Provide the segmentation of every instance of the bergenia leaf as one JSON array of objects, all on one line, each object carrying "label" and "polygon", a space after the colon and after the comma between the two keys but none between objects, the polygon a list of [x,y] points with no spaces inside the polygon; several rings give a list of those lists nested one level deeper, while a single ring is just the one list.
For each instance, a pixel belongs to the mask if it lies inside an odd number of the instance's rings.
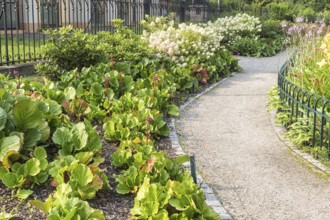
[{"label": "bergenia leaf", "polygon": [[74,169],[71,174],[71,179],[76,180],[80,186],[84,186],[91,182],[93,179],[93,175],[89,167],[85,165],[81,164],[78,164]]},{"label": "bergenia leaf", "polygon": [[40,123],[37,128],[41,136],[40,138],[40,142],[45,142],[49,139],[50,133],[50,128],[47,122],[45,121],[41,123]]},{"label": "bergenia leaf", "polygon": [[74,99],[76,95],[76,91],[75,88],[71,87],[67,87],[66,89],[65,87],[64,94],[66,98],[66,100],[70,100]]},{"label": "bergenia leaf", "polygon": [[72,141],[74,145],[76,150],[81,150],[86,147],[88,139],[88,135],[85,128],[85,124],[83,122],[79,122],[81,123],[76,124],[73,129],[72,134]]},{"label": "bergenia leaf", "polygon": [[36,128],[40,123],[42,121],[43,115],[42,113],[34,102],[28,99],[27,99],[19,101],[17,104],[14,105],[12,113],[16,123],[17,128],[22,131],[28,130],[29,129]]},{"label": "bergenia leaf", "polygon": [[35,158],[32,158],[28,160],[25,165],[24,169],[27,175],[32,176],[36,176],[41,170],[40,166],[40,162],[39,160]]},{"label": "bergenia leaf", "polygon": [[30,200],[29,203],[35,206],[40,209],[40,210],[46,214],[48,214],[52,206],[53,200],[52,202],[52,198],[50,195],[46,200],[45,202],[42,202],[38,200]]},{"label": "bergenia leaf", "polygon": [[47,154],[45,149],[42,147],[39,147],[35,148],[35,149],[33,153],[34,157],[39,160],[45,159],[47,158]]},{"label": "bergenia leaf", "polygon": [[17,186],[18,184],[19,186],[19,181],[17,176],[16,173],[12,173],[11,172],[4,174],[2,178],[2,181],[6,187],[11,188],[13,188]]},{"label": "bergenia leaf", "polygon": [[16,197],[22,200],[24,200],[28,198],[32,193],[33,195],[33,191],[32,190],[20,189],[19,189],[16,194]]},{"label": "bergenia leaf", "polygon": [[52,139],[54,143],[59,145],[63,147],[71,141],[71,133],[69,129],[64,127],[60,127],[62,128],[57,128],[52,137]]},{"label": "bergenia leaf", "polygon": [[179,115],[179,109],[175,104],[171,104],[167,106],[167,113],[171,116],[173,116],[178,117]]},{"label": "bergenia leaf", "polygon": [[19,137],[15,135],[7,137],[6,137],[2,139],[0,147],[0,161],[4,161],[3,160],[6,154],[10,151],[14,151],[19,152],[21,148],[21,142]]},{"label": "bergenia leaf", "polygon": [[30,129],[25,132],[24,141],[24,143],[23,148],[27,150],[32,150],[35,145],[36,147],[37,142],[41,139],[41,134],[37,128],[33,128],[35,129]]},{"label": "bergenia leaf", "polygon": [[12,165],[13,162],[17,161],[20,157],[21,156],[20,153],[14,150],[9,150],[11,151],[8,151],[3,159],[3,161],[2,162],[4,167],[8,170],[9,170]]}]

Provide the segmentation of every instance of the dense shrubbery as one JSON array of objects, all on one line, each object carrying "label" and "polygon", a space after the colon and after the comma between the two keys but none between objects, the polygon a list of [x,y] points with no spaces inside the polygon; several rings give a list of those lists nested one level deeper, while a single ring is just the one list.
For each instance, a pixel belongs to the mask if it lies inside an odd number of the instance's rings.
[{"label": "dense shrubbery", "polygon": [[247,56],[270,56],[274,55],[285,48],[285,44],[283,32],[282,32],[280,23],[279,21],[271,20],[265,21],[261,23],[259,19],[255,17],[245,14],[237,14],[236,16],[230,17],[220,18],[213,23],[209,22],[209,26],[213,27],[219,35],[223,35],[224,39],[222,40],[222,44],[230,50],[233,54]]},{"label": "dense shrubbery", "polygon": [[146,31],[144,31],[143,38],[158,56],[167,56],[175,63],[182,67],[189,67],[199,81],[205,84],[209,81],[213,81],[228,73],[228,67],[233,67],[238,64],[236,62],[221,45],[222,35],[216,31],[213,25],[202,26],[195,24],[185,25],[187,24],[181,24],[175,29],[173,21],[169,22],[164,18],[149,18],[147,23],[145,22]]},{"label": "dense shrubbery", "polygon": [[[203,27],[192,25],[173,29],[185,40],[180,43],[180,62],[168,53],[160,52],[154,55],[155,50],[148,49],[146,42],[129,30],[121,26],[118,20],[116,32],[112,34],[104,33],[89,35],[69,27],[53,32],[50,42],[43,49],[44,55],[50,63],[37,65],[39,71],[57,80],[56,82],[46,80],[43,85],[38,82],[22,81],[16,73],[17,80],[1,79],[0,125],[2,129],[2,142],[8,147],[0,148],[0,178],[7,187],[15,188],[17,197],[25,199],[30,196],[34,185],[48,183],[57,189],[44,201],[30,200],[31,204],[39,208],[51,219],[77,218],[82,219],[104,219],[103,212],[90,207],[86,201],[95,197],[96,193],[102,189],[109,189],[109,181],[99,166],[105,159],[99,156],[102,150],[101,133],[106,140],[118,143],[119,147],[111,156],[113,165],[122,169],[121,174],[116,177],[117,184],[116,191],[121,194],[137,193],[134,207],[131,211],[132,217],[138,219],[158,218],[163,219],[218,219],[217,215],[205,204],[203,192],[194,184],[191,176],[180,165],[188,160],[187,156],[171,159],[163,152],[158,151],[153,143],[154,139],[169,135],[169,129],[163,116],[178,116],[179,112],[178,107],[170,100],[181,94],[202,86],[237,69],[237,60],[233,58],[229,52],[220,47],[220,39],[205,35]],[[206,46],[205,53],[199,54],[196,47],[190,45],[191,41],[197,45]],[[93,125],[97,126],[103,132],[97,132]],[[80,44],[81,37],[86,44]],[[179,40],[168,35],[169,39]],[[66,58],[65,63],[60,55]],[[210,52],[214,45],[215,51]]]},{"label": "dense shrubbery", "polygon": [[104,48],[106,46],[100,43],[97,36],[84,33],[84,31],[80,29],[74,29],[70,26],[69,26],[56,30],[49,30],[45,33],[48,35],[48,41],[47,46],[41,46],[41,52],[43,56],[49,63],[36,66],[37,71],[42,74],[46,74],[53,79],[58,79],[58,77],[68,71],[76,68],[80,71],[83,67],[87,67],[107,60],[107,54]]}]

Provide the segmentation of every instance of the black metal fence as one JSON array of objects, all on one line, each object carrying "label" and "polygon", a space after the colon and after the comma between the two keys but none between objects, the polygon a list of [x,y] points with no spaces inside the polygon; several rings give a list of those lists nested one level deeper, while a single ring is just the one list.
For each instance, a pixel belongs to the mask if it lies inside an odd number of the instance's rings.
[{"label": "black metal fence", "polygon": [[[245,7],[240,7],[238,4],[236,8],[228,8],[220,4],[210,5],[206,0],[0,0],[1,7],[0,16],[0,66],[33,61],[41,60],[41,56],[39,52],[40,46],[45,44],[46,38],[42,31],[49,28],[59,28],[67,25],[71,25],[76,28],[82,28],[87,32],[94,33],[100,31],[112,31],[112,21],[115,19],[121,19],[125,21],[125,25],[131,27],[136,33],[141,33],[142,29],[139,23],[146,15],[155,16],[165,16],[172,12],[176,13],[176,19],[181,22],[204,22],[238,10],[246,12]],[[254,15],[261,15],[267,13],[261,9],[254,9]],[[250,10],[250,14],[253,14],[253,10]]]},{"label": "black metal fence", "polygon": [[287,112],[290,118],[289,125],[302,119],[301,123],[304,123],[305,132],[306,138],[306,144],[313,148],[318,146],[320,150],[321,148],[326,146],[328,154],[329,159],[330,147],[330,101],[324,97],[313,93],[302,88],[288,80],[287,77],[288,71],[293,62],[292,60],[286,62],[282,67],[278,75],[278,86],[280,95],[280,99],[284,101],[289,106],[289,110]]}]

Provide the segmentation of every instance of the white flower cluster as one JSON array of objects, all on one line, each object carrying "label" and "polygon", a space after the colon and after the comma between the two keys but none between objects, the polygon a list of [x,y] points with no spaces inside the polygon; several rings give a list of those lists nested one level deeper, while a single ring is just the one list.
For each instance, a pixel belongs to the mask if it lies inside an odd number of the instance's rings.
[{"label": "white flower cluster", "polygon": [[184,66],[195,63],[202,63],[214,56],[216,51],[220,50],[220,41],[222,40],[222,36],[220,35],[210,26],[203,27],[196,24],[191,24],[187,25],[183,23],[176,28],[172,26],[169,27],[165,30],[159,30],[152,33],[144,32],[143,39],[148,42],[150,47],[154,48],[156,52],[160,55],[166,55],[172,58],[173,61]]},{"label": "white flower cluster", "polygon": [[238,14],[235,16],[227,17],[218,19],[214,22],[213,23],[209,22],[208,25],[213,27],[220,35],[224,36],[224,41],[227,42],[234,41],[242,37],[255,37],[261,30],[262,25],[261,24],[259,18],[255,17],[249,15],[244,13],[245,14]]}]

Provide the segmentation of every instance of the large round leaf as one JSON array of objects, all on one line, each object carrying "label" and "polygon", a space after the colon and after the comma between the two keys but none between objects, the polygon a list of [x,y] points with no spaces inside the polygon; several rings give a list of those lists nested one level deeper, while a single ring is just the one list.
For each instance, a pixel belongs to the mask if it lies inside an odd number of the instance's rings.
[{"label": "large round leaf", "polygon": [[1,142],[0,151],[0,161],[4,161],[3,160],[6,154],[10,151],[12,151],[19,152],[21,148],[21,142],[19,137],[15,135],[13,136],[11,136],[3,138]]},{"label": "large round leaf", "polygon": [[43,118],[43,114],[42,113],[34,102],[30,100],[20,100],[13,108],[13,116],[15,120],[17,128],[20,130],[24,131],[30,129],[35,128],[41,123]]},{"label": "large round leaf", "polygon": [[84,186],[91,182],[93,179],[93,175],[89,167],[87,166],[82,164],[78,164],[74,169],[71,174],[71,178],[77,181],[80,186]]},{"label": "large round leaf", "polygon": [[36,146],[37,142],[41,139],[41,134],[39,130],[35,128],[36,129],[31,129],[25,132],[24,140],[23,149],[28,151],[32,151],[33,147]]},{"label": "large round leaf", "polygon": [[35,158],[32,158],[28,160],[25,165],[24,169],[27,175],[32,176],[36,176],[41,170],[40,166],[40,162],[39,160]]}]

